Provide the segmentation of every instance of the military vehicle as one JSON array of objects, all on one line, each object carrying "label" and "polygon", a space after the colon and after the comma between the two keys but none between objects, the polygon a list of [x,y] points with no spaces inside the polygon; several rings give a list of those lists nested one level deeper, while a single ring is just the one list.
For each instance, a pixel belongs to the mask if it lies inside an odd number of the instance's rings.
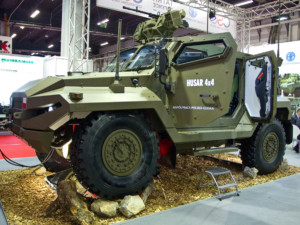
[{"label": "military vehicle", "polygon": [[296,97],[300,97],[300,75],[298,74],[286,74],[284,78],[281,81],[281,88],[283,91],[284,96],[288,96],[290,94],[294,95]]},{"label": "military vehicle", "polygon": [[159,150],[170,148],[170,155],[175,159],[177,153],[189,153],[196,156],[240,150],[243,165],[257,168],[260,174],[273,173],[282,162],[286,143],[292,142],[292,132],[290,103],[288,99],[278,95],[278,67],[281,63],[272,51],[256,55],[245,54],[237,51],[237,45],[230,33],[221,33],[198,36],[172,37],[174,30],[188,26],[184,19],[185,11],[174,10],[141,23],[134,34],[134,40],[142,43],[129,54],[123,54],[123,65],[119,67],[120,57],[116,61],[115,67],[107,70],[116,72],[93,72],[77,76],[59,77],[49,77],[39,80],[31,81],[13,93],[11,97],[11,107],[12,131],[27,141],[40,155],[59,150],[71,140],[69,155],[73,170],[77,178],[90,192],[109,198],[115,198],[139,192],[151,181],[158,170]]}]

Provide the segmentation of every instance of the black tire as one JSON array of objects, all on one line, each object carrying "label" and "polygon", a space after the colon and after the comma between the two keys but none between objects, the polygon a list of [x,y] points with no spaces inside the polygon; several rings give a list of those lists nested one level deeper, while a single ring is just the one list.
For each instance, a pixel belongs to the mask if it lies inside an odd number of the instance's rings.
[{"label": "black tire", "polygon": [[295,97],[300,97],[300,88],[296,88],[294,94],[295,92]]},{"label": "black tire", "polygon": [[104,197],[111,199],[122,197],[129,194],[135,194],[141,191],[153,179],[152,177],[157,171],[157,164],[159,147],[156,135],[149,123],[145,120],[143,116],[138,114],[128,114],[116,113],[114,114],[100,114],[90,116],[85,124],[81,125],[80,129],[76,129],[71,146],[71,162],[75,175],[81,184],[91,192]]},{"label": "black tire", "polygon": [[251,138],[242,141],[241,150],[241,155],[242,161],[244,166],[253,167],[257,168],[259,174],[266,174],[271,173],[277,170],[281,163],[283,159],[285,152],[285,144],[286,146],[285,138],[285,134],[284,129],[281,123],[276,119],[271,123],[266,123],[259,126]]},{"label": "black tire", "polygon": [[[42,163],[46,170],[52,172],[58,172],[71,168],[71,163],[66,159],[62,157],[54,150],[52,155],[49,160],[48,160],[44,163]],[[36,151],[36,154],[39,160],[42,162],[44,161],[48,154],[42,153],[40,153]]]}]

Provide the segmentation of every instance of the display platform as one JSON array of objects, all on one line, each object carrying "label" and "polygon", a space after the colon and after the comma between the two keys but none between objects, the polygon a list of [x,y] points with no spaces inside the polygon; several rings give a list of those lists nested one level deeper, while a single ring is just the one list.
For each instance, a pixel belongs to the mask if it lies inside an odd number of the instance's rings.
[{"label": "display platform", "polygon": [[[156,188],[149,197],[146,205],[146,209],[135,217],[142,217],[151,214],[155,215],[159,214],[169,216],[169,211],[164,211],[170,209],[180,217],[184,222],[179,224],[188,224],[188,214],[181,215],[177,213],[177,207],[186,204],[192,203],[192,206],[207,204],[201,200],[209,198],[218,205],[222,203],[216,198],[217,192],[216,187],[209,187],[198,190],[196,188],[204,170],[209,168],[222,167],[227,168],[231,170],[241,192],[241,196],[222,200],[226,205],[237,199],[247,199],[244,195],[244,189],[253,186],[295,174],[300,173],[300,167],[289,166],[288,170],[283,171],[279,170],[274,173],[269,175],[259,176],[255,179],[243,177],[243,167],[237,163],[239,159],[237,155],[227,154],[221,154],[227,161],[212,159],[206,157],[180,156],[178,158],[177,168],[173,169],[165,163],[161,165],[161,179],[155,179],[155,184]],[[45,182],[45,178],[49,173],[42,176],[37,176],[33,174],[33,169],[21,169],[21,170],[0,171],[0,198],[4,206],[7,217],[10,224],[16,224],[19,220],[26,224],[75,224],[69,212],[58,211],[52,217],[46,217],[46,208],[56,199],[56,195],[52,190]],[[123,221],[128,219],[119,214],[114,218],[97,218],[104,224],[110,224]],[[200,221],[209,216],[209,212],[207,210],[207,214],[198,213],[191,216],[197,217]],[[300,157],[300,155],[290,150],[286,153],[293,158]],[[160,225],[159,220],[154,219],[155,223]],[[168,224],[175,224],[174,220],[169,220],[173,222]],[[236,163],[229,163],[228,161],[233,161]],[[296,161],[300,162],[300,158]],[[244,204],[242,202],[237,204]],[[213,209],[217,210],[214,206]],[[254,209],[260,210],[254,207]]]}]

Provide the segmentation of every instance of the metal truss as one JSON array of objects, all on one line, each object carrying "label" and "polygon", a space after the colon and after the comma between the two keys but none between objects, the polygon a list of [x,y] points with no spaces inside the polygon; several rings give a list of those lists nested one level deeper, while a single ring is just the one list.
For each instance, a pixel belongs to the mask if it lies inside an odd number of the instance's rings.
[{"label": "metal truss", "polygon": [[89,37],[90,29],[89,31],[90,17],[90,0],[71,0],[69,6],[70,7],[69,14],[69,35],[68,58],[68,71],[75,72],[80,71],[84,71],[83,66],[87,66],[86,71],[88,71],[89,47]]},{"label": "metal truss", "polygon": [[299,1],[293,0],[277,0],[272,2],[271,2],[261,5],[256,6],[245,10],[245,19],[250,21],[254,21],[261,20],[278,16],[279,8],[280,5],[280,13],[283,14],[289,14],[295,12],[300,11],[300,5]]},{"label": "metal truss", "polygon": [[237,7],[234,6],[228,3],[221,0],[216,0],[213,2],[210,0],[190,0],[189,2],[185,2],[178,0],[176,2],[193,7],[203,11],[208,11],[211,9],[215,10],[216,14],[222,15],[224,17],[231,19],[236,20],[239,18],[244,15],[244,9]]},{"label": "metal truss", "polygon": [[280,14],[288,14],[300,11],[300,2],[295,0],[278,0],[246,9],[234,6],[221,0],[217,0],[213,3],[209,0],[191,0],[188,2],[183,2],[179,0],[177,2],[208,12],[210,9],[214,9],[216,13],[223,16],[236,21],[237,25],[237,35],[236,39],[240,51],[244,51],[249,52],[250,40],[251,22],[272,18],[278,16],[280,6]]}]

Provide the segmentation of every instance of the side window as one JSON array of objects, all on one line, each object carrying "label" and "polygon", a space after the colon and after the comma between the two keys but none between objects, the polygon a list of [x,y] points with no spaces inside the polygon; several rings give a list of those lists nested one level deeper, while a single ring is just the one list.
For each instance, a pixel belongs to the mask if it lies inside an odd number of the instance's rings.
[{"label": "side window", "polygon": [[222,40],[216,40],[218,41],[196,43],[184,45],[177,56],[173,61],[177,64],[181,64],[194,61],[201,59],[207,58],[218,55],[222,54],[225,50],[226,46]]}]

